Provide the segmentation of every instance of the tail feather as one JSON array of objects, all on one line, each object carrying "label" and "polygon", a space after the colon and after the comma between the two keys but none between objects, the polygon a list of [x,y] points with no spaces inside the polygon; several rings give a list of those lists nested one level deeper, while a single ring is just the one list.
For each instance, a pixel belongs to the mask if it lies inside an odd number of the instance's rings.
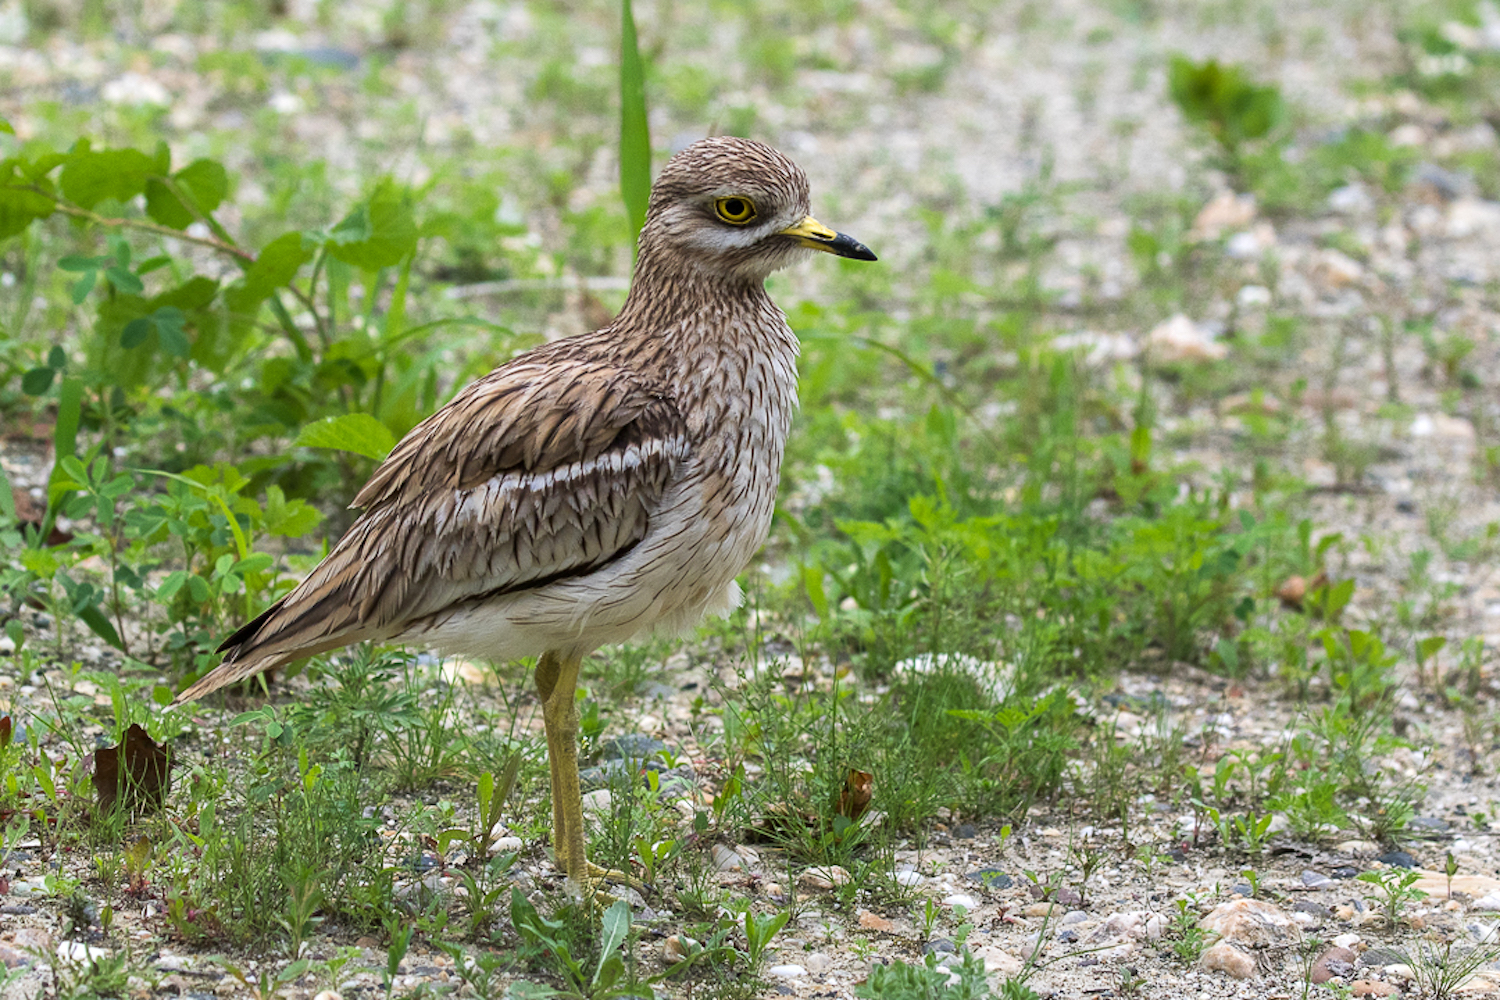
[{"label": "tail feather", "polygon": [[228,637],[216,651],[227,653],[222,662],[175,697],[174,704],[180,704],[198,699],[222,687],[242,681],[268,670],[358,641],[361,636],[344,633],[311,640],[294,632],[288,636],[286,626],[290,623],[277,620],[288,599],[284,597]]}]

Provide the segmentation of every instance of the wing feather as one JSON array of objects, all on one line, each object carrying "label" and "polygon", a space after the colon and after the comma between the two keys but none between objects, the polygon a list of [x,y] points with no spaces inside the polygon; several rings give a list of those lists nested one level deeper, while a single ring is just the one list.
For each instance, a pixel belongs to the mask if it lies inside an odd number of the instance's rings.
[{"label": "wing feather", "polygon": [[690,448],[685,422],[665,393],[629,371],[595,361],[524,356],[472,384],[401,440],[352,504],[365,510],[329,555],[297,588],[226,641],[224,661],[178,697],[186,701],[285,662],[363,640],[388,638],[455,605],[498,596],[593,572],[629,551],[645,535],[652,512]]}]

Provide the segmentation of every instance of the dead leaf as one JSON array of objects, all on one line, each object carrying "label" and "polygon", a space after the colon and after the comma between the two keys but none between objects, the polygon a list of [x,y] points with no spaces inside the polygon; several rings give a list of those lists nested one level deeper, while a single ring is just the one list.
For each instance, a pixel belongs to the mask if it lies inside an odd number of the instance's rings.
[{"label": "dead leaf", "polygon": [[170,756],[168,744],[157,745],[140,725],[132,723],[119,746],[99,750],[95,753],[93,779],[99,813],[106,813],[118,807],[129,809],[132,813],[160,807],[170,784]]},{"label": "dead leaf", "polygon": [[8,714],[0,718],[0,750],[3,750],[9,746],[12,738],[13,726],[11,718]]},{"label": "dead leaf", "polygon": [[[44,522],[46,513],[46,508],[31,497],[30,493],[17,487],[12,487],[12,496],[17,519],[22,526],[29,526],[39,530]],[[46,540],[46,545],[50,547],[65,544],[73,539],[72,534],[62,530],[54,524]]]},{"label": "dead leaf", "polygon": [[837,815],[845,817],[852,821],[857,821],[869,807],[873,792],[873,774],[855,769],[850,769],[839,793],[836,807]]}]

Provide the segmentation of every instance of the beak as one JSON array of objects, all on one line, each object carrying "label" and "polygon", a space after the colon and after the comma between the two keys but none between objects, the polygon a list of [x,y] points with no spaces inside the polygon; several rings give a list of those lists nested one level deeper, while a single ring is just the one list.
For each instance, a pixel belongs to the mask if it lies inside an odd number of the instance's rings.
[{"label": "beak", "polygon": [[783,230],[778,234],[790,237],[807,247],[850,259],[866,261],[877,261],[876,255],[860,242],[849,236],[835,231],[820,223],[809,215],[795,225]]}]

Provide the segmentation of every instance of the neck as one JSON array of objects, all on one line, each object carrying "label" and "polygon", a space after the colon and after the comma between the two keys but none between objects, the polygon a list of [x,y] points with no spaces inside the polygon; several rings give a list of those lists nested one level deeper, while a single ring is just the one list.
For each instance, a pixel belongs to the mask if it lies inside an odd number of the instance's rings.
[{"label": "neck", "polygon": [[[720,322],[733,316],[772,307],[761,278],[709,270],[661,249],[650,240],[643,239],[631,288],[615,324],[665,335],[694,317],[702,318],[706,314]],[[687,327],[703,326],[702,322],[686,322]]]}]

